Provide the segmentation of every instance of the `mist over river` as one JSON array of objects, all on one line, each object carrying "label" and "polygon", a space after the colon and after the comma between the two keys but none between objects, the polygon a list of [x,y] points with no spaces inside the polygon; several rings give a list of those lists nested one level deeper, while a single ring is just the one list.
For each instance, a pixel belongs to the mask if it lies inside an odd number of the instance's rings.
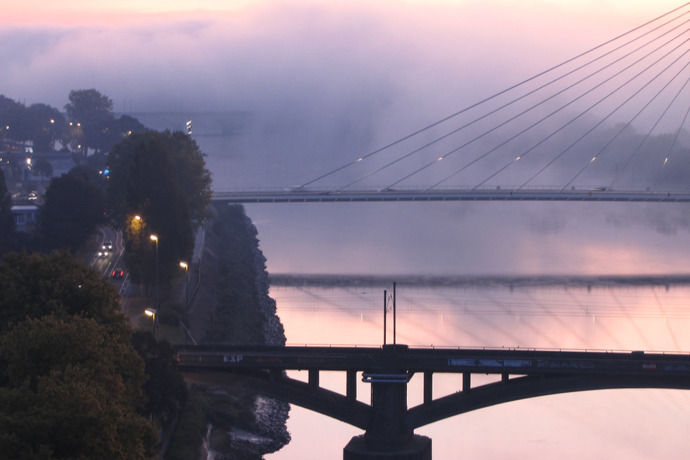
[{"label": "mist over river", "polygon": [[[270,274],[347,274],[370,281],[367,275],[385,276],[388,281],[398,279],[398,342],[414,345],[566,349],[690,351],[690,288],[685,282],[690,271],[690,253],[687,206],[670,204],[562,203],[455,203],[439,203],[246,205],[247,214],[254,222]],[[598,459],[686,459],[688,443],[685,431],[690,393],[669,390],[615,390],[549,396],[505,404],[461,415],[415,431],[432,438],[434,459]],[[382,290],[393,286],[366,282],[360,285],[321,288],[272,286],[270,295],[275,299],[289,344],[378,345],[382,344]],[[252,114],[240,132],[227,136],[202,123],[196,138],[212,171],[215,189],[248,186],[291,186],[313,178],[322,166],[289,156],[273,161],[276,151],[292,148],[286,138],[267,140],[261,116]],[[358,429],[292,405],[288,422],[291,443],[267,459],[305,459],[342,458],[342,449],[352,437],[363,433]],[[655,284],[602,285],[597,283],[515,284],[481,282],[481,277],[522,278],[542,275],[569,277],[653,276]],[[461,375],[434,375],[434,398],[460,390]],[[430,287],[423,282],[427,276],[475,277],[476,284]],[[345,375],[322,372],[321,386],[344,393]],[[408,407],[422,402],[422,376],[415,376],[409,384]],[[358,382],[358,399],[369,403],[369,384]],[[304,155],[317,160],[318,150]],[[422,280],[405,286],[411,276]],[[664,275],[679,274],[665,283]],[[158,126],[141,117],[147,126]],[[472,384],[484,384],[477,376]]]}]

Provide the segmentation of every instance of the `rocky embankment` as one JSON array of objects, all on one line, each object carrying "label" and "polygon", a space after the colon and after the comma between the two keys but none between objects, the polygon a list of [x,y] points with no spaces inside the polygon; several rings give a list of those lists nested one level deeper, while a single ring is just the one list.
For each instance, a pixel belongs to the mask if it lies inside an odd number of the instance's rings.
[{"label": "rocky embankment", "polygon": [[[282,324],[276,314],[276,302],[269,297],[269,284],[264,257],[259,247],[256,229],[240,205],[215,208],[215,217],[207,224],[203,251],[201,255],[199,288],[190,305],[190,330],[198,343],[260,344],[284,345],[286,340]],[[207,425],[206,435],[199,450],[199,458],[206,460],[236,460],[261,459],[263,455],[277,451],[290,441],[290,437],[285,425],[289,410],[289,404],[254,394],[245,388],[197,388],[204,394]],[[179,458],[174,451],[168,457]]]}]

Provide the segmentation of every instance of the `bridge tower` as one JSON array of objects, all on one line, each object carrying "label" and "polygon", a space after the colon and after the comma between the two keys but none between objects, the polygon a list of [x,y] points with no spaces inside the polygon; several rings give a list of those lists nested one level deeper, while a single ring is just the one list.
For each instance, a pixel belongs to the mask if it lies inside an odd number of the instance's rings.
[{"label": "bridge tower", "polygon": [[[372,413],[365,434],[353,438],[344,449],[344,460],[431,460],[432,456],[431,445],[431,439],[425,436],[415,435],[413,429],[409,428],[404,420],[407,412],[407,385],[411,375],[405,368],[399,368],[392,371],[388,368],[379,370],[375,369],[363,374],[365,382],[371,383],[371,399]],[[384,354],[389,354],[390,361],[396,361],[398,352],[407,351],[408,345],[383,345]]]}]

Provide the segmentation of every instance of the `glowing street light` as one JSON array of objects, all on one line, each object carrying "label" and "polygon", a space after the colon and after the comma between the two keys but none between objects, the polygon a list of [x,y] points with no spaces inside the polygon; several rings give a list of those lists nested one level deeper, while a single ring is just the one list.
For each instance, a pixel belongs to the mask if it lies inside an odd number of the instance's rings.
[{"label": "glowing street light", "polygon": [[139,221],[141,220],[141,216],[137,215],[134,216],[135,220]]},{"label": "glowing street light", "polygon": [[[187,327],[189,323],[189,310],[188,287],[189,284],[188,271],[189,268],[187,263],[181,261],[179,266],[185,269],[185,319],[187,323],[184,327]],[[185,344],[187,341],[187,335],[185,335]]]},{"label": "glowing street light", "polygon": [[146,308],[144,312],[146,315],[152,317],[153,323],[153,334],[155,338],[156,320],[156,315],[157,311],[156,309]]},{"label": "glowing street light", "polygon": [[156,288],[157,286],[156,293],[156,309],[160,308],[159,307],[159,267],[158,244],[158,237],[155,235],[150,235],[150,239],[156,242]]}]

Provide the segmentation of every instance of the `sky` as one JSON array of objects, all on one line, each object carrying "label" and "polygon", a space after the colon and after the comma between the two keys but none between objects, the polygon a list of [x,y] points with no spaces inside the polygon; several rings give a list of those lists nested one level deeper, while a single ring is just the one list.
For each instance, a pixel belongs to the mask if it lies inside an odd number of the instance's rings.
[{"label": "sky", "polygon": [[[116,112],[159,112],[242,111],[252,122],[244,134],[231,138],[198,137],[214,176],[214,187],[295,185],[467,106],[682,5],[671,0],[624,0],[342,1],[82,1],[0,0],[0,94],[28,103],[43,102],[62,109],[70,90],[95,88],[113,99]],[[349,205],[247,206],[248,214],[256,222],[270,272],[323,273],[546,274],[552,273],[611,274],[690,272],[686,250],[689,224],[684,206],[519,204]]]},{"label": "sky", "polygon": [[[239,135],[196,138],[205,154],[217,189],[238,186],[294,186],[497,92],[682,5],[680,0],[535,0],[409,1],[115,0],[0,0],[0,94],[29,103],[44,102],[62,109],[71,90],[95,88],[113,99],[116,112],[160,112],[239,111],[247,114],[249,125]],[[554,203],[451,203],[249,205],[246,213],[254,221],[270,273],[316,273],[476,275],[621,274],[626,275],[690,273],[690,213],[685,205]],[[593,420],[572,414],[583,401],[578,396],[542,400],[571,421],[555,426],[561,435],[576,433],[562,443],[539,448],[545,457],[591,458],[580,454],[612,431],[592,432],[610,420],[622,448],[606,458],[621,458],[649,438],[638,439],[636,421],[651,417],[646,408],[658,408],[663,419],[682,403],[641,405],[638,413],[612,417]],[[532,431],[538,434],[555,419],[543,416],[541,406],[514,405],[521,418],[495,416],[491,409],[465,420],[479,432],[475,457],[504,458],[505,454],[487,455],[486,450],[511,444],[492,442],[497,432],[519,437],[524,420],[542,421]],[[674,449],[683,443],[650,443],[638,449],[638,458],[672,458],[658,449]],[[336,443],[323,436],[338,452],[353,433],[347,432]],[[338,430],[334,423],[314,415],[311,423]],[[625,392],[601,396],[604,401],[627,397]],[[197,133],[210,128],[195,120]],[[307,448],[311,452],[314,436],[309,431]],[[285,452],[282,458],[309,458]],[[606,408],[595,399],[590,407]],[[625,400],[621,406],[639,408]],[[533,335],[525,341],[534,346]]]}]

